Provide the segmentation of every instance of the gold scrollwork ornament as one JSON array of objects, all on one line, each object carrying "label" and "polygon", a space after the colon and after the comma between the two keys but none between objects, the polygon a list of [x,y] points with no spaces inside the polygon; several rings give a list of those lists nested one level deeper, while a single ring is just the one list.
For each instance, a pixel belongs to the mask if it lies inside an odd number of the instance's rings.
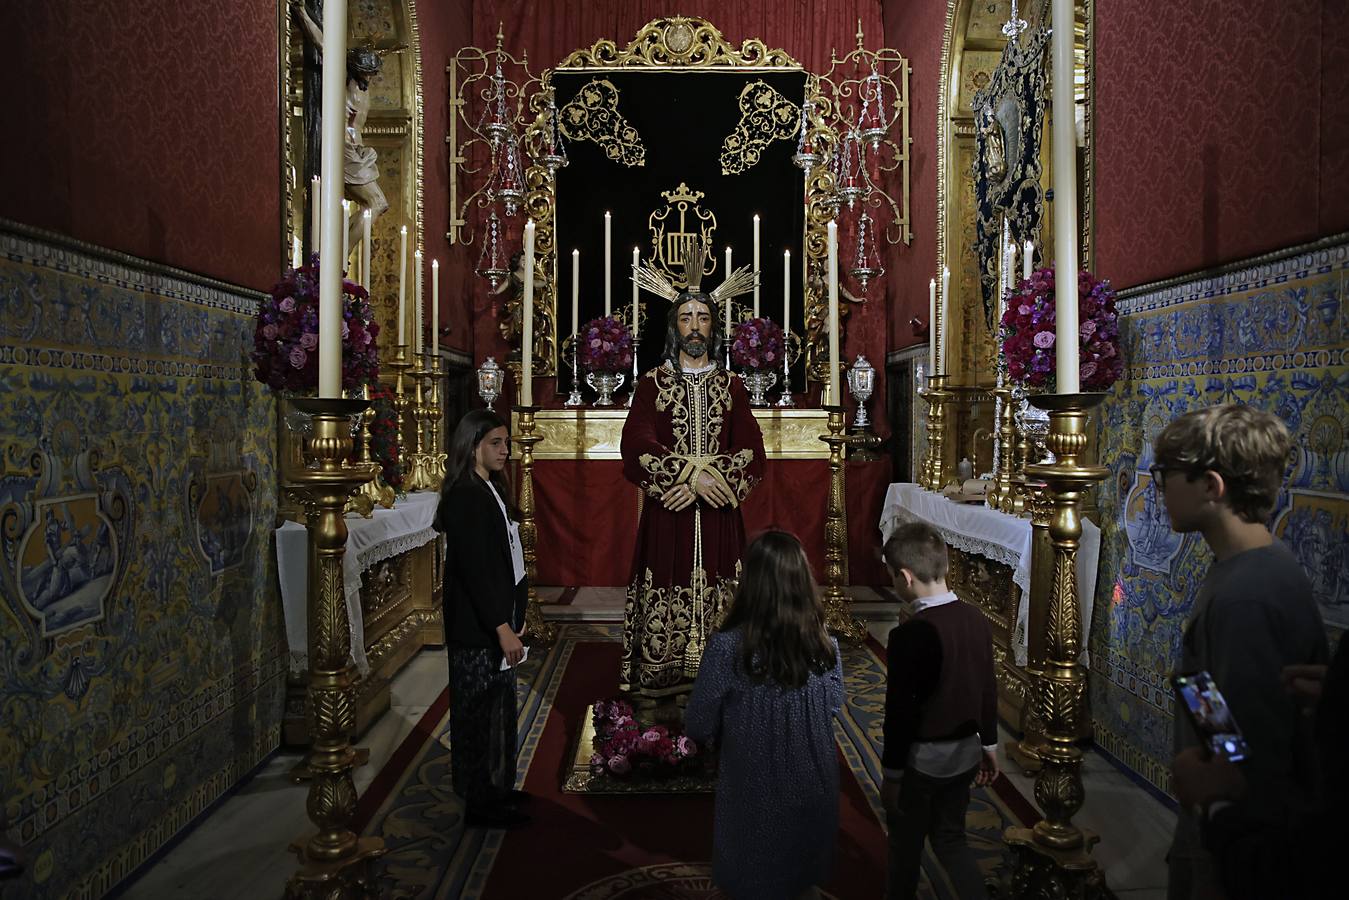
[{"label": "gold scrollwork ornament", "polygon": [[[668,203],[664,208],[652,212],[648,218],[653,266],[661,270],[676,288],[688,288],[688,279],[685,269],[686,252],[693,246],[710,246],[717,227],[716,217],[711,211],[702,209],[699,202],[706,194],[692,189],[682,181],[674,190],[660,192]],[[703,274],[708,275],[716,270],[715,254],[708,253],[704,259]]]},{"label": "gold scrollwork ornament", "polygon": [[775,140],[793,141],[797,135],[801,108],[761,79],[745,84],[739,96],[740,119],[734,131],[724,139],[720,156],[722,175],[741,174],[757,164],[766,148]]},{"label": "gold scrollwork ornament", "polygon": [[596,77],[580,89],[576,96],[560,110],[559,127],[565,137],[574,142],[590,141],[596,144],[608,159],[627,167],[640,167],[645,165],[646,149],[637,130],[619,111],[620,91],[610,80]]}]

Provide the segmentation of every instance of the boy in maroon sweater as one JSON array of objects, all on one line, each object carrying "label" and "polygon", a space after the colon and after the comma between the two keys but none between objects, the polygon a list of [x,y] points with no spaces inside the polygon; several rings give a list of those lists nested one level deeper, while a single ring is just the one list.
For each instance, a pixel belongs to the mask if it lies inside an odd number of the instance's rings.
[{"label": "boy in maroon sweater", "polygon": [[884,801],[889,829],[889,870],[887,898],[912,898],[916,895],[923,842],[927,838],[961,900],[987,898],[983,877],[966,842],[965,823],[971,784],[988,785],[998,776],[995,687],[991,630],[981,611],[960,601],[945,585],[949,552],[937,529],[922,522],[901,525],[885,543],[884,554],[899,596],[913,605],[914,614],[889,634],[887,696],[883,731]]}]

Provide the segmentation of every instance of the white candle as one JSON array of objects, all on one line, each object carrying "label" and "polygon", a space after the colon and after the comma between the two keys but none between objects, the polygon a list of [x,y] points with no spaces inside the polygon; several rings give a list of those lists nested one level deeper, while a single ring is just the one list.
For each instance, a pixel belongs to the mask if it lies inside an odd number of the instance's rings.
[{"label": "white candle", "polygon": [[399,271],[398,294],[398,342],[401,346],[406,344],[406,286],[407,250],[407,226],[402,226],[400,233]]},{"label": "white candle", "polygon": [[1052,116],[1052,165],[1056,316],[1056,391],[1062,395],[1079,392],[1079,342],[1077,274],[1078,267],[1077,246],[1078,236],[1076,190],[1076,132],[1070,97],[1074,97],[1073,0],[1052,0],[1053,97],[1066,98],[1062,105],[1066,114]]},{"label": "white candle", "polygon": [[611,214],[606,212],[604,218],[604,303],[605,317],[612,316],[611,307]]},{"label": "white candle", "polygon": [[579,250],[575,248],[572,252],[571,309],[571,327],[573,336],[579,335]]},{"label": "white candle", "polygon": [[350,208],[350,201],[346,199],[342,199],[342,228],[343,266],[346,267],[350,255],[350,251],[348,234],[349,230]]},{"label": "white candle", "polygon": [[532,388],[532,368],[533,316],[535,223],[530,219],[524,227],[524,290],[521,362],[520,404],[527,407],[533,405]]},{"label": "white candle", "polygon": [[311,242],[312,246],[311,253],[319,252],[321,239],[321,176],[314,175],[311,181]]},{"label": "white candle", "polygon": [[937,338],[938,329],[937,324],[936,278],[930,279],[929,292],[929,341],[928,368],[929,374],[937,373],[936,362]]},{"label": "white candle", "polygon": [[[725,321],[724,340],[728,349],[732,339],[731,330],[731,311],[733,298],[727,297],[725,300]],[[725,277],[729,277],[732,271],[732,248],[728,245],[725,249]]]},{"label": "white candle", "polygon": [[829,405],[842,405],[839,389],[839,319],[838,296],[837,223],[832,220],[828,223],[828,260],[829,322]]},{"label": "white candle", "polygon": [[950,301],[949,294],[950,273],[948,267],[943,266],[942,272],[941,315],[941,332],[938,353],[939,374],[948,374],[949,362]]},{"label": "white candle", "polygon": [[299,235],[294,235],[292,241],[292,268],[298,269],[302,263],[302,253]]},{"label": "white candle", "polygon": [[[760,217],[756,213],[753,218],[753,240],[752,263],[753,270],[757,277],[760,270]],[[754,317],[760,317],[760,285],[756,276],[753,292],[753,301]]]},{"label": "white candle", "polygon": [[370,210],[366,208],[363,212],[363,233],[361,257],[361,283],[369,289],[372,284],[370,270],[372,214]]},{"label": "white candle", "polygon": [[1023,267],[1022,274],[1024,279],[1029,280],[1032,273],[1034,246],[1030,240],[1024,241],[1022,265]]},{"label": "white candle", "polygon": [[432,301],[431,305],[432,315],[432,326],[429,344],[431,355],[438,354],[439,332],[439,261],[433,258],[432,267]]},{"label": "white candle", "polygon": [[[323,68],[321,100],[322,119],[320,176],[322,248],[340,247],[340,203],[343,184],[346,71],[343,65],[330,65]],[[321,259],[319,283],[319,340],[318,388],[321,399],[341,397],[342,347],[342,260],[334,253],[325,253]],[[323,12],[323,57],[330,60],[346,59],[347,19],[346,0],[327,0]]]},{"label": "white candle", "polygon": [[[631,328],[634,341],[638,340],[639,330],[639,324],[638,320],[639,312],[639,291],[635,279],[632,282],[632,294],[631,298],[632,306],[632,311]],[[634,268],[640,264],[639,249],[634,246],[632,254],[632,265]]]},{"label": "white candle", "polygon": [[422,307],[423,303],[423,257],[419,247],[414,253],[414,284],[413,313],[414,331],[412,341],[412,348],[414,352],[420,351],[424,340]]},{"label": "white candle", "polygon": [[784,251],[784,260],[783,271],[784,275],[783,292],[783,325],[784,339],[790,335],[790,294],[791,280],[790,249]]}]

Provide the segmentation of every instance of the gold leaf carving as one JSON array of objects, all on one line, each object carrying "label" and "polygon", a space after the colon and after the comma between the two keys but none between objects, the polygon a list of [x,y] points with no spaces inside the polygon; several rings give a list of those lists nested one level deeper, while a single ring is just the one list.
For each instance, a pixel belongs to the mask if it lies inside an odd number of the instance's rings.
[{"label": "gold leaf carving", "polygon": [[618,108],[620,96],[620,90],[608,79],[596,78],[583,87],[571,101],[560,110],[559,127],[565,137],[572,141],[591,141],[599,147],[608,159],[628,167],[644,167],[646,150],[636,129],[623,116]]},{"label": "gold leaf carving", "polygon": [[740,119],[734,131],[723,140],[720,158],[723,175],[740,174],[756,165],[767,147],[775,140],[793,140],[796,136],[801,108],[761,79],[745,84],[739,96]]}]

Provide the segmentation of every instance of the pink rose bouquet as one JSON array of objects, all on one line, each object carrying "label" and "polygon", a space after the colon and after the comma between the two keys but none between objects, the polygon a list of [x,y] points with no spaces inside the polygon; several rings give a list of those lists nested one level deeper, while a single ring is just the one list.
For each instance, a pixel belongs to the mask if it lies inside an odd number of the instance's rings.
[{"label": "pink rose bouquet", "polygon": [[[306,266],[288,270],[262,302],[257,315],[252,359],[257,380],[277,391],[312,392],[318,385],[318,337],[319,323],[318,256],[314,255]],[[379,331],[366,289],[354,282],[343,280],[342,359],[342,387],[349,391],[367,384],[377,384],[379,369],[377,338]]]},{"label": "pink rose bouquet", "polygon": [[587,372],[626,372],[633,365],[633,341],[628,326],[614,316],[595,318],[581,328],[578,364]]},{"label": "pink rose bouquet", "polygon": [[[1055,272],[1053,266],[1034,271],[1028,279],[1023,279],[1004,296],[1005,312],[1000,323],[1000,345],[1009,378],[1013,383],[1050,392],[1055,390],[1056,341]],[[1114,292],[1107,280],[1099,280],[1084,269],[1078,276],[1080,360],[1080,384],[1083,391],[1105,391],[1123,375],[1124,366]]]},{"label": "pink rose bouquet", "polygon": [[736,325],[731,346],[731,361],[737,367],[759,371],[781,369],[785,350],[783,332],[780,326],[768,318],[753,318]]}]

